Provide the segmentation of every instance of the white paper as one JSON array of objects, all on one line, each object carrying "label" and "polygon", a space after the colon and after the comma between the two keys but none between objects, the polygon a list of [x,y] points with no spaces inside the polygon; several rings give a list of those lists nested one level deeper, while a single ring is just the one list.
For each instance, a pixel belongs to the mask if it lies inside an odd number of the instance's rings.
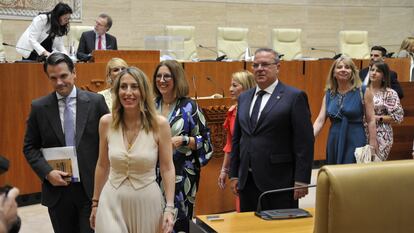
[{"label": "white paper", "polygon": [[62,147],[42,148],[41,150],[46,160],[66,159],[70,159],[71,160],[72,168],[72,182],[80,182],[80,176],[79,171],[78,162],[76,154],[76,150],[74,146],[69,146],[67,147]]}]

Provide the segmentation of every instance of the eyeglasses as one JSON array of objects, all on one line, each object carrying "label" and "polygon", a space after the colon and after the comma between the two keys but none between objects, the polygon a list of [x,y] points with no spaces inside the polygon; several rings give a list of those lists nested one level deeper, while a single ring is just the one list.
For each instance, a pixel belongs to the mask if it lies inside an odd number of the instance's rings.
[{"label": "eyeglasses", "polygon": [[111,71],[113,72],[117,72],[125,70],[125,68],[123,67],[114,67],[116,68],[112,68]]},{"label": "eyeglasses", "polygon": [[164,79],[166,81],[170,81],[172,79],[172,75],[170,74],[166,74],[168,73],[162,74],[161,73],[156,75],[156,79],[157,81],[161,81],[161,79]]},{"label": "eyeglasses", "polygon": [[271,65],[278,64],[276,63],[253,63],[252,65],[253,69],[257,69],[261,67],[265,69],[269,68]]}]

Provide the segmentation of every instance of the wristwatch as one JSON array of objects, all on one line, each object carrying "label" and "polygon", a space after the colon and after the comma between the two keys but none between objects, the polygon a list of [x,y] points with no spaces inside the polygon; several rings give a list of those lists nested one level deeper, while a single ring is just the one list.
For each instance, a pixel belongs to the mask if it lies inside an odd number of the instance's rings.
[{"label": "wristwatch", "polygon": [[187,136],[182,136],[182,145],[184,146],[188,146],[188,145],[190,141],[189,142],[189,137]]}]

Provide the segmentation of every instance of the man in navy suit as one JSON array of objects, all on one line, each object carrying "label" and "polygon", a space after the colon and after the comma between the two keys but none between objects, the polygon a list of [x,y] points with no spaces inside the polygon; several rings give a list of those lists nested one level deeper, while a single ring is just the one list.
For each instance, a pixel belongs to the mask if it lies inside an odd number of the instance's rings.
[{"label": "man in navy suit", "polygon": [[77,52],[77,58],[82,61],[87,61],[92,58],[91,54],[93,50],[117,50],[117,41],[115,37],[107,33],[112,25],[112,19],[108,14],[102,13],[97,17],[94,30],[84,32],[81,36]]},{"label": "man in navy suit", "polygon": [[[99,143],[98,127],[101,116],[109,112],[103,96],[76,88],[74,84],[76,75],[73,62],[67,55],[60,53],[53,53],[46,60],[44,68],[54,92],[33,101],[31,111],[27,123],[23,152],[29,164],[42,182],[42,204],[48,207],[49,214],[55,233],[92,233],[89,222],[89,218],[91,211],[91,199],[93,194],[94,180],[94,173],[98,157]],[[41,149],[55,147],[73,146],[76,152],[80,176],[80,180],[74,180],[68,182],[63,178],[69,174],[59,170],[55,170],[48,164]]]},{"label": "man in navy suit", "polygon": [[[314,140],[310,111],[306,94],[302,91],[282,83],[278,78],[280,63],[279,56],[274,50],[264,48],[256,50],[253,66],[257,87],[249,90],[241,94],[238,101],[238,109],[234,127],[233,146],[231,157],[231,169],[230,174],[232,191],[240,197],[240,211],[255,211],[260,194],[266,191],[283,188],[306,185],[310,183],[312,164],[313,160]],[[283,192],[266,196],[263,200],[263,209],[298,208],[298,198],[304,197],[308,192],[307,188],[302,188],[289,192]]]},{"label": "man in navy suit", "polygon": [[[369,70],[373,63],[380,61],[384,61],[384,59],[387,53],[387,51],[384,47],[380,46],[373,46],[371,49],[370,58],[370,62],[369,66],[365,68],[360,70],[359,74],[360,78],[364,85],[367,85],[369,80]],[[398,77],[396,72],[390,70],[390,80],[391,88],[396,91],[400,99],[402,99],[404,95],[403,96],[403,91],[398,81]]]}]

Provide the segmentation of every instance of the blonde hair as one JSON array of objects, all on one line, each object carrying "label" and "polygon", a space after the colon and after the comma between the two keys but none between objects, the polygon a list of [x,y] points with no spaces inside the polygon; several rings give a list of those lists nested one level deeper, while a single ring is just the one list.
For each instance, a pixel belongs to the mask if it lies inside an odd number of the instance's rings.
[{"label": "blonde hair", "polygon": [[238,83],[242,86],[243,90],[247,90],[252,88],[256,86],[256,85],[253,74],[249,71],[245,70],[237,72],[236,72],[232,74],[232,80],[236,81]]},{"label": "blonde hair", "polygon": [[338,89],[338,83],[335,77],[335,69],[340,62],[342,62],[346,65],[348,65],[351,69],[351,76],[349,79],[352,85],[352,89],[359,88],[362,86],[362,82],[359,76],[359,72],[351,58],[346,56],[342,56],[335,60],[330,69],[327,79],[325,90],[331,90],[331,92],[336,93],[337,93]]},{"label": "blonde hair", "polygon": [[124,109],[121,103],[120,104],[119,93],[120,85],[122,77],[128,74],[134,78],[137,83],[140,92],[141,100],[139,103],[139,110],[141,118],[142,125],[144,129],[147,133],[150,131],[158,132],[157,114],[155,106],[154,99],[151,89],[148,83],[146,75],[139,69],[135,67],[128,67],[120,73],[115,81],[113,89],[114,97],[112,112],[113,119],[112,126],[114,129],[118,129],[119,126],[123,126],[123,119]]},{"label": "blonde hair", "polygon": [[399,51],[406,50],[408,52],[414,52],[409,50],[411,49],[411,48],[414,43],[414,37],[408,37],[404,39],[401,44],[400,49]]},{"label": "blonde hair", "polygon": [[113,59],[109,60],[106,66],[106,74],[107,82],[108,84],[112,84],[113,81],[112,80],[110,77],[111,70],[116,67],[127,68],[128,66],[128,65],[123,59],[119,58],[111,58]]},{"label": "blonde hair", "polygon": [[158,71],[162,66],[166,66],[169,70],[171,73],[174,83],[174,88],[173,90],[176,98],[178,99],[184,97],[186,97],[189,93],[189,86],[185,77],[185,73],[183,68],[181,64],[178,62],[174,60],[165,60],[167,61],[163,61],[158,64],[153,75],[153,90],[154,94],[157,98],[162,96],[156,85],[156,78]]}]

